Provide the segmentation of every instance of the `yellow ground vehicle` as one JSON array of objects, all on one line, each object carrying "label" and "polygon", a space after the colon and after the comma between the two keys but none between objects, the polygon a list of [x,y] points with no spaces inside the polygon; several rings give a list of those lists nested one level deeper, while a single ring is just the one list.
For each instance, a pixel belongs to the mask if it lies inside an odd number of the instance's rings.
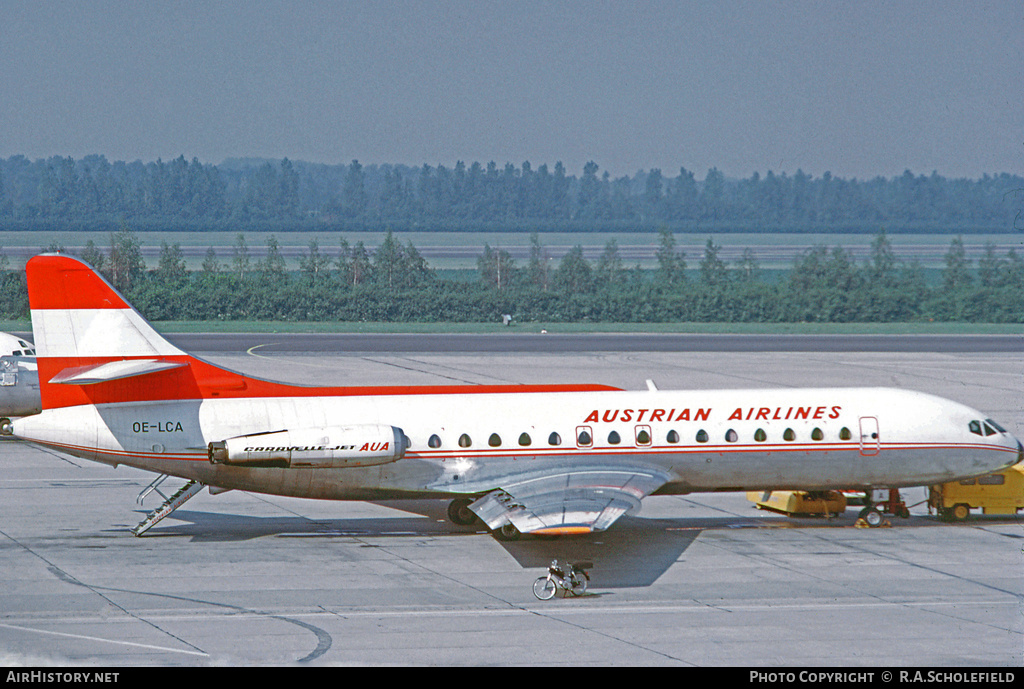
[{"label": "yellow ground vehicle", "polygon": [[1003,471],[975,479],[970,479],[931,486],[929,490],[929,508],[935,508],[939,517],[949,521],[962,521],[967,518],[972,508],[981,508],[984,514],[1006,515],[1015,513],[1024,507],[1024,466],[1017,465]]},{"label": "yellow ground vehicle", "polygon": [[839,491],[773,491],[766,497],[762,492],[748,492],[747,497],[759,509],[764,509],[794,516],[809,516],[816,515],[833,516],[843,513],[846,508],[846,497]]}]

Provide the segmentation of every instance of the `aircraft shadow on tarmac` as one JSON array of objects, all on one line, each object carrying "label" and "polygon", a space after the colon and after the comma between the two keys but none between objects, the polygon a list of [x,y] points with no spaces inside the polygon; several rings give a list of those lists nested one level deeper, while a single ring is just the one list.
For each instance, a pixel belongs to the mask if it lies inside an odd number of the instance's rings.
[{"label": "aircraft shadow on tarmac", "polygon": [[[591,586],[598,588],[642,587],[651,585],[678,560],[704,529],[754,527],[749,519],[729,516],[699,519],[655,519],[625,516],[607,531],[583,535],[554,537],[524,536],[514,541],[493,541],[504,548],[524,569],[546,568],[553,558],[562,562],[591,562]],[[410,500],[374,503],[421,516],[397,516],[331,519],[285,516],[270,517],[195,511],[180,509],[166,522],[146,533],[142,538],[186,537],[196,542],[236,542],[268,537],[289,538],[448,538],[486,534],[481,525],[466,527],[454,525],[446,517],[447,501]]]}]

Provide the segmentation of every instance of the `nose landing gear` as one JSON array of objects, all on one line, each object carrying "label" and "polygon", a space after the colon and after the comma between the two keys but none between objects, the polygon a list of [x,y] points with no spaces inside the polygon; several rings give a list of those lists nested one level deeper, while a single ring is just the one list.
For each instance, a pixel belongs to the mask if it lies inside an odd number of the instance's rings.
[{"label": "nose landing gear", "polygon": [[871,502],[872,491],[866,492],[865,507],[860,511],[856,525],[874,528],[881,526],[891,526],[890,522],[884,518],[887,513],[902,518],[906,518],[910,516],[909,510],[899,493],[899,489],[890,489],[888,499],[877,503]]}]

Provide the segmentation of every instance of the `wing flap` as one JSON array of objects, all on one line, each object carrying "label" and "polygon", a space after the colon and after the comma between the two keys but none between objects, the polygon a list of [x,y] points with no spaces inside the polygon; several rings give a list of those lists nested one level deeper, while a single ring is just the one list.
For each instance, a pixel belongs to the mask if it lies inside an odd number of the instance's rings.
[{"label": "wing flap", "polygon": [[666,483],[669,476],[658,470],[595,468],[568,471],[557,474],[533,477],[491,492],[468,506],[490,529],[497,529],[507,523],[514,525],[521,533],[552,534],[582,533],[605,530],[624,514],[639,509],[642,498]]}]

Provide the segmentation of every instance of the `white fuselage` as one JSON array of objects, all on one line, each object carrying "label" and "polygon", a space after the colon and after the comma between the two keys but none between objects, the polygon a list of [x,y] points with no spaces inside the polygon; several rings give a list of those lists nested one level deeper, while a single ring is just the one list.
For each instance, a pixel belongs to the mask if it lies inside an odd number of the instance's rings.
[{"label": "white fuselage", "polygon": [[[973,433],[969,424],[985,420],[982,414],[961,404],[922,393],[882,388],[696,391],[609,391],[382,395],[188,400],[72,406],[14,421],[14,435],[96,461],[128,465],[192,479],[213,486],[304,497],[354,499],[487,493],[508,483],[570,471],[620,469],[629,466],[659,468],[671,477],[660,493],[727,490],[872,488],[923,485],[994,472],[1020,460],[1020,445],[1008,432]],[[207,444],[253,433],[353,424],[387,424],[402,429],[409,443],[402,459],[368,467],[294,468],[214,465],[208,459]]]}]

